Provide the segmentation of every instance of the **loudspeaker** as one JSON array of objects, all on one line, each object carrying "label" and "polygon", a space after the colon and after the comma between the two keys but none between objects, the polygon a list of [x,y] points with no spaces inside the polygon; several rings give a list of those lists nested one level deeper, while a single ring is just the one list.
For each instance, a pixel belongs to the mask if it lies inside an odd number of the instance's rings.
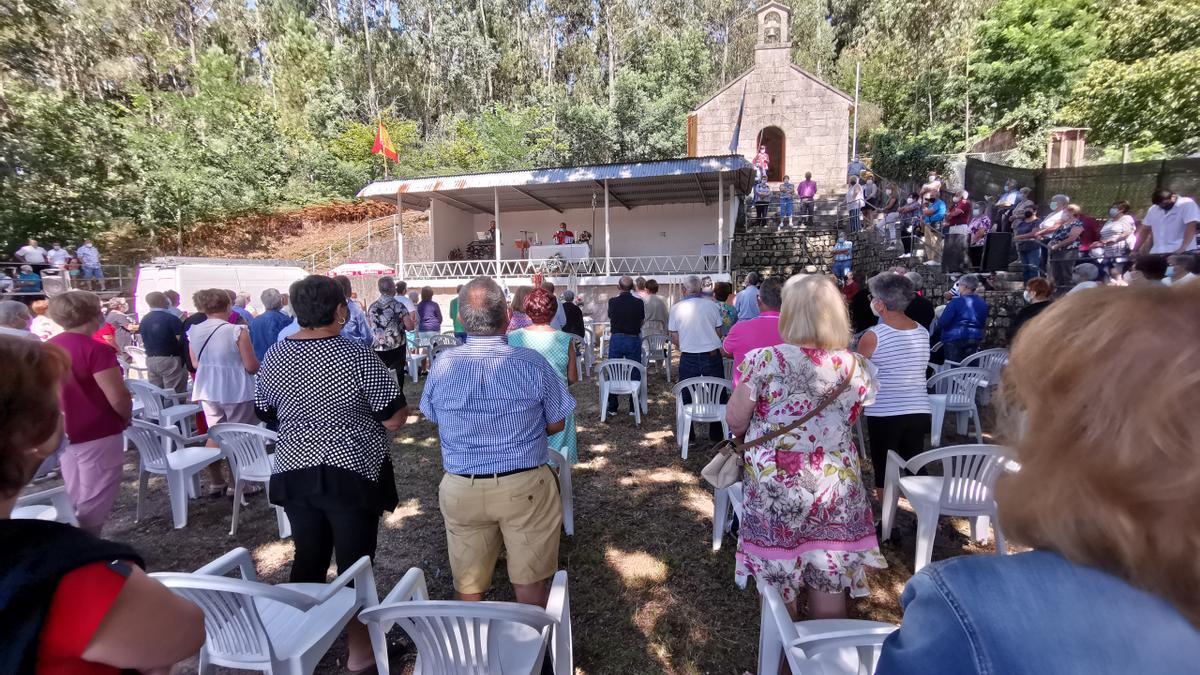
[{"label": "loudspeaker", "polygon": [[1012,262],[1016,260],[1016,254],[1013,244],[1013,232],[991,232],[986,236],[982,267],[985,272],[1006,270]]}]

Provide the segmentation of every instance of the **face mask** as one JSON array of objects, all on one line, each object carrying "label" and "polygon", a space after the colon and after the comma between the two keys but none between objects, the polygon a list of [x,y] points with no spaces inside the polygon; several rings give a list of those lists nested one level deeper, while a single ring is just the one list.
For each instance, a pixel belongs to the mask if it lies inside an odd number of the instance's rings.
[{"label": "face mask", "polygon": [[1116,208],[1114,207],[1109,209],[1109,214],[1110,218],[1115,218],[1118,216],[1119,212],[1120,211]]},{"label": "face mask", "polygon": [[885,192],[887,195],[891,195],[893,191],[890,189],[886,189]]},{"label": "face mask", "polygon": [[935,181],[937,177],[936,176],[931,174],[928,178],[928,181],[931,182]]},{"label": "face mask", "polygon": [[1173,201],[1169,202],[1164,202],[1160,204],[1160,208],[1165,212],[1169,211],[1174,207],[1174,202]]},{"label": "face mask", "polygon": [[912,197],[908,197],[906,203],[910,204],[914,203],[915,199]]},{"label": "face mask", "polygon": [[1031,303],[1034,297],[1033,293],[1029,290],[1025,290],[1023,294],[1024,299],[1026,303]]},{"label": "face mask", "polygon": [[1165,273],[1167,278],[1171,278],[1173,275],[1174,271],[1174,267],[1169,265],[1166,269],[1166,273]]},{"label": "face mask", "polygon": [[1058,202],[1056,201],[1051,201],[1049,204],[1049,208],[1053,211],[1058,209]]},{"label": "face mask", "polygon": [[869,308],[872,314],[877,317],[881,317],[881,312],[876,307],[875,302],[870,302]]},{"label": "face mask", "polygon": [[978,216],[980,215],[981,211],[978,209],[973,209],[972,212],[973,215],[977,217]]}]

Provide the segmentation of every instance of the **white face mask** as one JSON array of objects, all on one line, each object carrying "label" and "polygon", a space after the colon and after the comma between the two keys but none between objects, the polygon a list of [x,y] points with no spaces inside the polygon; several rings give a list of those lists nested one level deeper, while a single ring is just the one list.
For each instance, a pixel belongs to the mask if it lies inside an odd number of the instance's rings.
[{"label": "white face mask", "polygon": [[906,203],[910,204],[914,202],[915,200],[916,199],[912,197],[908,197]]},{"label": "white face mask", "polygon": [[928,176],[928,182],[932,182],[936,180],[937,176],[932,174]]},{"label": "white face mask", "polygon": [[876,308],[876,304],[873,300],[869,306],[870,311],[874,316],[879,317],[881,316],[881,311]]},{"label": "white face mask", "polygon": [[1026,303],[1031,303],[1034,297],[1033,293],[1029,290],[1025,290],[1023,294],[1024,299]]}]

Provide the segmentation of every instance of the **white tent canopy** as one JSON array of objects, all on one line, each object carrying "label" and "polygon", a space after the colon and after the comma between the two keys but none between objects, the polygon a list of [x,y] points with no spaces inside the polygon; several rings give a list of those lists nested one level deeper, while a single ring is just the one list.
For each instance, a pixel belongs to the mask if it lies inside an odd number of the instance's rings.
[{"label": "white tent canopy", "polygon": [[327,276],[348,276],[346,277],[377,275],[381,276],[386,275],[392,275],[396,274],[395,269],[390,266],[374,262],[347,262],[328,271]]}]

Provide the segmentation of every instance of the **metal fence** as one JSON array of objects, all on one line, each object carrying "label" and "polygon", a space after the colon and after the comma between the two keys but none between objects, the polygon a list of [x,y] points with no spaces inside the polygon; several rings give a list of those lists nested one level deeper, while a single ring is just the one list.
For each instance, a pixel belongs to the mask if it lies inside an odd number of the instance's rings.
[{"label": "metal fence", "polygon": [[[719,255],[690,255],[615,257],[608,259],[596,258],[574,261],[558,258],[501,260],[499,277],[505,279],[526,279],[536,274],[565,277],[628,275],[716,274],[720,272],[721,262]],[[455,261],[414,262],[404,264],[404,278],[408,280],[460,280],[483,276],[496,276],[496,260],[461,260]]]},{"label": "metal fence", "polygon": [[1086,166],[1062,169],[1026,169],[989,163],[968,157],[965,172],[966,188],[974,198],[1000,197],[1005,181],[1012,177],[1019,185],[1033,187],[1033,199],[1043,205],[1055,194],[1066,194],[1087,213],[1099,216],[1105,214],[1112,203],[1118,200],[1128,201],[1136,212],[1142,213],[1150,206],[1152,193],[1159,189],[1169,189],[1177,193],[1189,196],[1200,194],[1200,159],[1187,159]]}]

